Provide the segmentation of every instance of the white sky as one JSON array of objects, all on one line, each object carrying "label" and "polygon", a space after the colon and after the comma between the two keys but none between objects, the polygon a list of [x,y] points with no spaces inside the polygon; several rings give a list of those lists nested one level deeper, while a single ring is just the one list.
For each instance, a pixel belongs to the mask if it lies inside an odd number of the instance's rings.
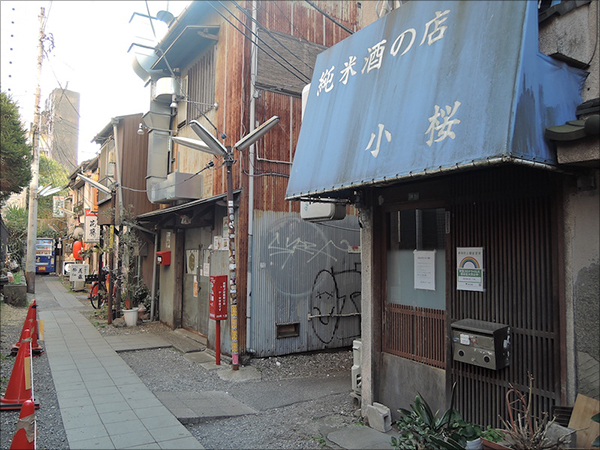
[{"label": "white sky", "polygon": [[[2,1],[0,3],[1,60],[0,69],[0,87],[3,92],[10,94],[19,106],[22,119],[28,130],[33,120],[33,113],[35,100],[40,8],[45,8],[46,23],[45,34],[53,36],[54,48],[44,60],[42,76],[40,110],[44,109],[45,102],[52,90],[62,87],[80,93],[80,121],[78,155],[78,163],[91,158],[99,152],[99,145],[90,142],[110,121],[112,117],[146,112],[150,104],[149,90],[131,68],[135,47],[128,54],[128,49],[133,42],[146,43],[141,37],[152,38],[152,31],[147,18],[136,16],[129,22],[134,12],[148,15],[147,5],[153,17],[160,10],[169,10],[176,16],[188,5],[189,1]],[[158,21],[153,21],[158,39],[166,30],[166,25]]]}]

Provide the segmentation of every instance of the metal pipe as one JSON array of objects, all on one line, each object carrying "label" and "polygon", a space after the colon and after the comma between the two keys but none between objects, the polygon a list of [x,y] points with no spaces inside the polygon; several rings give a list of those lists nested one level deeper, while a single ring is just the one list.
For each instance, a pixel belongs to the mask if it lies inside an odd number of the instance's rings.
[{"label": "metal pipe", "polygon": [[159,237],[159,233],[154,233],[154,244],[153,267],[152,283],[151,298],[151,305],[150,320],[153,321],[154,319],[155,309],[156,287],[156,283],[157,279],[156,275],[157,271],[157,254]]},{"label": "metal pipe", "polygon": [[[251,327],[252,323],[252,287],[253,265],[252,252],[253,254],[253,232],[254,210],[254,170],[255,142],[249,147],[248,206],[248,247],[247,270],[246,309],[246,351],[253,352]],[[255,86],[257,73],[257,52],[258,50],[256,42],[257,28],[256,24],[257,20],[257,7],[256,0],[252,0],[252,32],[251,57],[250,84],[250,112],[249,110],[250,133],[255,129],[256,97],[257,94]]]},{"label": "metal pipe", "polygon": [[327,314],[313,315],[309,314],[307,315],[308,321],[309,321],[314,318],[328,317],[346,317],[359,316],[362,314],[358,312],[355,313],[339,314]]},{"label": "metal pipe", "polygon": [[122,177],[120,155],[118,141],[118,130],[117,126],[119,122],[119,119],[114,118],[112,119],[113,129],[113,137],[115,146],[116,166],[118,189],[119,211],[119,224],[122,220],[123,202]]}]

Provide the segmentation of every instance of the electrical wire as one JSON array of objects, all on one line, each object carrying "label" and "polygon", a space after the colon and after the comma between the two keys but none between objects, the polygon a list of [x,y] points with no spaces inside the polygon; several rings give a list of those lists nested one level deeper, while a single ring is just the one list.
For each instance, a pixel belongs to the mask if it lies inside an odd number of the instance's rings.
[{"label": "electrical wire", "polygon": [[[266,55],[270,57],[283,68],[287,71],[292,75],[297,78],[304,83],[306,83],[306,80],[311,81],[307,77],[303,75],[305,79],[303,79],[293,72],[287,67],[282,63],[276,59],[259,45],[255,43],[255,45],[263,51],[264,51]],[[210,6],[227,22],[243,35],[246,39],[251,40],[245,33],[232,22],[220,11],[210,2]],[[276,52],[287,64],[291,65],[288,61]],[[259,41],[264,42],[260,37],[256,36]],[[247,28],[245,24],[243,25]]]},{"label": "electrical wire", "polygon": [[[273,48],[265,41],[261,38],[255,33],[240,19],[230,10],[225,6],[221,0],[218,0],[219,2],[227,11],[230,14],[244,26],[254,36],[271,50],[278,56],[287,64],[294,70],[307,80],[301,80],[305,82],[310,82],[310,78],[308,77],[289,61],[281,55],[278,51]],[[255,21],[250,15],[250,19],[256,23],[259,27],[267,31],[267,34],[271,37],[296,58],[302,60],[295,55],[286,47],[273,36],[257,21]],[[245,15],[249,15],[242,7],[238,7]],[[268,56],[275,60],[275,58],[263,49],[261,48]],[[242,32],[242,34],[247,38],[246,34]]]},{"label": "electrical wire", "polygon": [[254,19],[250,13],[246,9],[241,7],[237,1],[231,0],[238,10],[239,10],[245,15],[253,22],[262,30],[266,32],[270,37],[286,50],[295,58],[307,67],[310,71],[311,74],[314,69],[301,58],[294,53],[271,33],[270,30],[263,26],[259,21]]},{"label": "electrical wire", "polygon": [[331,16],[327,13],[322,10],[313,3],[312,1],[308,0],[303,0],[335,24],[351,35],[355,33],[349,29],[342,24],[337,21]]}]

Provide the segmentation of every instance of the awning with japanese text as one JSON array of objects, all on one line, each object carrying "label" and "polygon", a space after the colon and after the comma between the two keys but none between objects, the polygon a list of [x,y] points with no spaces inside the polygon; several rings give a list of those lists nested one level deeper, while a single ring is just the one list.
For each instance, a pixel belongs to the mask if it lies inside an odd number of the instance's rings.
[{"label": "awning with japanese text", "polygon": [[288,199],[333,194],[363,186],[452,170],[480,163],[524,161],[551,166],[556,165],[556,155],[544,138],[544,128],[574,119],[576,106],[581,102],[580,93],[586,74],[538,52],[537,1],[444,1],[411,1],[320,54],[317,59],[286,195]]}]

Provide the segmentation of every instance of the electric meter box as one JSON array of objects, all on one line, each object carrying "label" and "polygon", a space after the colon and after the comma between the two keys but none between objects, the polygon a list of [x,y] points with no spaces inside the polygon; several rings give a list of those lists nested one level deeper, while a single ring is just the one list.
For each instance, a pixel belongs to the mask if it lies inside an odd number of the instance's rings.
[{"label": "electric meter box", "polygon": [[453,360],[465,363],[496,370],[502,369],[510,364],[511,340],[511,331],[509,325],[471,319],[462,319],[451,324],[453,343]]}]

